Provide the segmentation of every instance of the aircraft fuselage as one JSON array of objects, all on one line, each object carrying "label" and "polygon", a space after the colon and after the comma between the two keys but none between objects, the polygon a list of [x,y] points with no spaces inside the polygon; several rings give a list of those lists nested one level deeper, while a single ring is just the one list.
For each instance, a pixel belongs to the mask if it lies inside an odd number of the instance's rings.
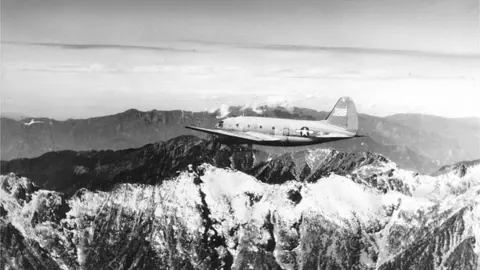
[{"label": "aircraft fuselage", "polygon": [[[263,134],[270,137],[272,136],[278,139],[278,141],[271,141],[255,142],[255,144],[278,146],[294,146],[315,144],[346,139],[352,138],[356,134],[336,126],[328,124],[325,120],[319,121],[302,120],[271,118],[238,116],[240,117],[227,118],[222,121],[218,122],[214,129],[221,130],[246,133],[251,132],[258,134]],[[227,138],[219,136],[220,141],[227,143],[252,143],[247,140],[243,140],[239,138]]]}]

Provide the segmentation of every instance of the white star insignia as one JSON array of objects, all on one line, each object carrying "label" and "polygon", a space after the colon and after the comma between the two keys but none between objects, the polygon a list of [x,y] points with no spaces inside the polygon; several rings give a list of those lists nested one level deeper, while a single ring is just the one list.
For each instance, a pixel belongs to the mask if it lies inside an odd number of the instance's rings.
[{"label": "white star insignia", "polygon": [[296,131],[298,134],[299,132],[301,136],[306,137],[310,135],[310,131],[308,127],[302,127],[301,129]]}]

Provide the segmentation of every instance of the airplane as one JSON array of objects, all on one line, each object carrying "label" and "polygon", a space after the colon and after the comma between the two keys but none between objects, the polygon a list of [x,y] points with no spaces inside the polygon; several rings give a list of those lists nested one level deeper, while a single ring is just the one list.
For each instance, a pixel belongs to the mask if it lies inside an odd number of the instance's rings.
[{"label": "airplane", "polygon": [[251,148],[252,144],[272,146],[299,146],[323,143],[348,139],[355,137],[364,137],[357,134],[358,126],[358,117],[354,102],[350,97],[341,97],[336,104],[325,120],[315,121],[260,117],[242,116],[226,118],[218,122],[213,129],[203,128],[191,126],[185,126],[186,128],[215,135],[220,143],[227,144],[246,144]]},{"label": "airplane", "polygon": [[24,125],[29,126],[33,124],[40,123],[45,123],[42,121],[35,121],[34,119],[30,119],[32,120],[28,123],[23,123]]}]

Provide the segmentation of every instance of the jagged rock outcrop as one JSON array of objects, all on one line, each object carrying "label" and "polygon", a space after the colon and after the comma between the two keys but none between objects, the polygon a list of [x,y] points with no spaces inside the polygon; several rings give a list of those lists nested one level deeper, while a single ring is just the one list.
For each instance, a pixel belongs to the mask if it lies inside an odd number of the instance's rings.
[{"label": "jagged rock outcrop", "polygon": [[280,184],[294,179],[301,182],[314,182],[323,177],[326,177],[333,173],[339,175],[346,176],[359,183],[364,183],[383,192],[390,190],[395,190],[406,194],[410,193],[409,188],[395,174],[396,166],[383,156],[367,152],[355,152],[349,153],[341,152],[331,149],[317,149],[313,150],[308,150],[292,153],[288,153],[264,162],[247,172],[263,182],[267,183]]},{"label": "jagged rock outcrop", "polygon": [[[3,175],[0,179],[0,192],[2,245],[1,262],[3,268],[89,269],[93,268],[140,269],[369,269],[478,269],[480,252],[480,165],[469,166],[463,175],[452,171],[433,177],[399,169],[387,159],[371,154],[353,155],[324,150],[301,154],[289,160],[305,160],[305,165],[291,167],[294,178],[306,166],[313,168],[311,174],[318,170],[331,170],[317,178],[294,179],[273,184],[227,166],[221,169],[206,163],[188,166],[163,181],[152,183],[112,183],[111,188],[96,190],[80,189],[68,197],[57,191],[38,189],[30,179],[13,174]],[[16,195],[21,186],[25,192],[25,197]],[[80,172],[90,172],[90,167],[86,166]],[[346,166],[336,166],[343,160]]]}]

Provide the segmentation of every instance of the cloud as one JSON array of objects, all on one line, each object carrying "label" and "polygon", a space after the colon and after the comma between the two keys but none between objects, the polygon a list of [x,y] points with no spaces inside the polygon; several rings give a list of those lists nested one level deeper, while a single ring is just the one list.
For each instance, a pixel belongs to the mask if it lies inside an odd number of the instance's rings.
[{"label": "cloud", "polygon": [[95,61],[83,64],[78,64],[73,61],[71,62],[57,63],[45,62],[41,63],[29,62],[25,62],[9,63],[3,64],[2,68],[9,71],[26,71],[60,73],[115,73],[138,74],[178,74],[199,77],[204,77],[227,74],[236,74],[234,69],[230,68],[221,68],[212,66],[196,65],[164,65],[160,64],[150,65],[133,65],[125,63],[121,64],[113,63],[103,63]]},{"label": "cloud", "polygon": [[284,96],[268,96],[266,100],[266,106],[270,108],[282,107],[291,112],[293,112],[294,106],[292,105],[292,101]]},{"label": "cloud", "polygon": [[3,66],[6,70],[19,71],[26,71],[49,72],[76,73],[114,73],[123,72],[125,71],[117,67],[104,65],[104,64],[94,62],[90,64],[81,65],[73,64],[52,64],[48,63],[44,64],[30,63],[18,63],[14,64],[10,63]]},{"label": "cloud", "polygon": [[244,111],[245,110],[250,109],[256,113],[258,114],[262,114],[263,113],[263,109],[256,103],[252,103],[254,104],[245,104],[240,110],[240,111]]},{"label": "cloud", "polygon": [[230,113],[230,106],[226,104],[222,104],[218,110],[220,114],[220,115],[217,116],[217,118],[222,118],[227,117]]},{"label": "cloud", "polygon": [[367,54],[372,55],[394,55],[414,57],[439,57],[462,58],[470,59],[473,58],[480,58],[480,54],[476,53],[451,53],[439,51],[412,50],[404,49],[389,49],[365,47],[355,47],[333,46],[298,45],[282,44],[271,44],[249,43],[234,43],[210,41],[190,40],[182,40],[183,42],[200,44],[205,45],[229,47],[246,49],[275,51],[294,52],[324,53],[353,54],[363,55]]},{"label": "cloud", "polygon": [[[261,115],[266,107],[283,107],[290,110],[295,106],[330,111],[339,96],[351,96],[355,101],[359,112],[382,116],[396,113],[409,112],[436,114],[444,116],[464,116],[477,115],[473,96],[479,89],[480,83],[478,59],[441,59],[401,57],[359,55],[349,54],[336,55],[329,53],[299,53],[233,50],[222,50],[217,53],[201,54],[173,54],[156,58],[144,52],[131,54],[123,51],[104,51],[48,49],[34,47],[10,46],[1,67],[6,75],[2,87],[6,98],[14,98],[1,104],[11,111],[20,111],[28,115],[43,115],[44,103],[48,103],[50,108],[61,108],[66,100],[75,99],[75,106],[82,116],[94,116],[113,112],[116,108],[158,109],[162,110],[179,109],[199,110],[215,107],[221,117],[228,115],[227,105],[243,105],[243,110],[250,108]],[[58,117],[77,117],[73,114],[64,110],[50,109]],[[88,105],[109,104],[105,109],[89,110]],[[227,104],[221,113],[219,104]]]},{"label": "cloud", "polygon": [[292,105],[292,100],[280,95],[275,95],[277,96],[267,96],[264,102],[255,102],[251,104],[246,104],[239,110],[243,111],[250,108],[253,111],[258,114],[262,114],[265,107],[270,108],[276,108],[280,107],[285,109],[290,112],[293,112],[294,108],[293,103]]},{"label": "cloud", "polygon": [[111,44],[75,44],[53,43],[31,42],[18,42],[2,41],[2,43],[9,44],[24,46],[49,47],[53,47],[57,48],[75,50],[89,50],[110,49],[133,50],[161,51],[178,52],[198,52],[194,49],[183,49],[171,47],[150,46],[136,45]]}]

